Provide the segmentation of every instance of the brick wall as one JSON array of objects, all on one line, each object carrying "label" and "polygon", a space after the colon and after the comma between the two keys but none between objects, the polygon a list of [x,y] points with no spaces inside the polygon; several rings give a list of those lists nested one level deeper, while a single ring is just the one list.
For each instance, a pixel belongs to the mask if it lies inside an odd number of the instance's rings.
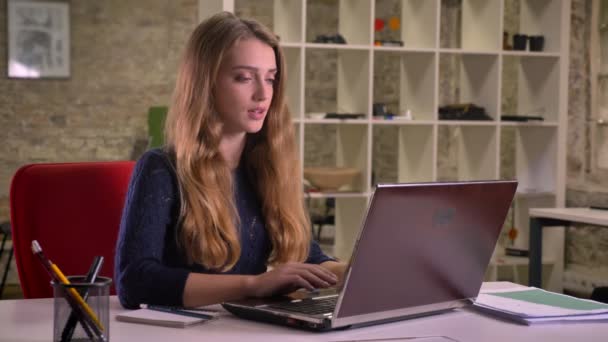
[{"label": "brick wall", "polygon": [[53,80],[33,80],[11,79],[6,78],[7,59],[7,1],[0,1],[0,128],[0,221],[7,218],[7,201],[10,179],[18,167],[26,163],[43,162],[128,159],[133,157],[134,149],[138,141],[146,139],[146,114],[149,106],[168,103],[173,86],[176,66],[187,36],[197,22],[198,0],[145,0],[133,1],[111,0],[80,0],[70,2],[71,38],[71,75],[69,79]]},{"label": "brick wall", "polygon": [[[135,145],[146,138],[146,111],[151,106],[169,103],[179,57],[188,35],[197,22],[198,0],[79,0],[70,2],[71,36],[71,78],[63,80],[16,80],[7,78],[6,1],[0,1],[0,98],[0,126],[3,130],[0,136],[0,221],[8,218],[8,194],[10,179],[17,168],[26,163],[41,162],[130,159],[136,156]],[[591,201],[608,203],[607,193],[594,191],[596,184],[608,184],[608,178],[594,177],[592,182],[583,176],[588,148],[585,122],[589,107],[588,71],[585,67],[588,35],[589,0],[573,0],[572,22],[568,146],[568,205],[585,205]],[[606,255],[599,247],[589,258],[576,251],[594,241],[605,245],[608,230],[589,227],[571,231],[567,251],[569,262],[605,265]],[[306,91],[314,101],[310,102],[308,112],[335,102],[335,85],[326,81],[335,67],[319,62],[307,71]],[[335,142],[326,138],[331,136],[332,126],[320,126],[317,131],[307,129],[306,165],[331,164]],[[389,181],[395,178],[394,151],[389,147],[394,145],[395,134],[388,129],[375,135],[379,140],[374,146],[374,171],[378,180]],[[337,10],[336,1],[310,0],[308,6],[310,11],[307,36],[312,39],[316,34],[336,31],[337,27],[333,11]],[[252,16],[272,27],[272,0],[235,0],[237,14]],[[449,143],[452,131],[446,127],[440,131],[446,144],[439,147],[440,175],[448,177],[456,172],[455,145]],[[443,22],[458,21],[459,0],[443,0]],[[378,86],[374,91],[374,98],[391,103],[393,88],[390,82],[375,81]],[[377,13],[397,13],[400,5],[399,0],[377,1]],[[458,32],[448,30],[450,25],[442,26],[442,46],[450,46],[458,36]],[[502,173],[506,177],[513,173],[511,153],[504,153],[506,167]],[[505,150],[512,150],[512,133],[503,132],[506,137],[502,143]],[[516,94],[513,83],[506,78],[502,85],[509,93]],[[502,108],[514,108],[516,99],[507,95]],[[510,13],[517,13],[516,2],[508,1],[505,9]],[[512,29],[516,20],[510,15],[504,27]],[[332,56],[310,54],[307,58],[322,60]],[[381,67],[398,70],[398,64],[387,62]],[[453,94],[443,91],[447,101]],[[440,79],[455,81],[444,74]],[[456,89],[450,84],[442,85],[448,89]]]}]

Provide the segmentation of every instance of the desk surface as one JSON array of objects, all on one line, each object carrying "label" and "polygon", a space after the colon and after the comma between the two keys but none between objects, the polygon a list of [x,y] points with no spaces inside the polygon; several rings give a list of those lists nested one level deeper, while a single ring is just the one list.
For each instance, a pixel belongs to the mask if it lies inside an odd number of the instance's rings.
[{"label": "desk surface", "polygon": [[550,218],[563,220],[573,222],[577,222],[597,225],[608,226],[608,210],[604,210],[584,208],[531,208],[529,211],[529,216],[533,217]]},{"label": "desk surface", "polygon": [[[262,341],[344,341],[432,336],[445,336],[457,341],[558,341],[605,341],[608,334],[608,324],[601,323],[549,324],[530,326],[525,326],[482,315],[470,309],[463,309],[437,315],[363,328],[324,333],[309,332],[238,319],[224,312],[218,320],[185,328],[174,328],[119,322],[115,320],[115,315],[119,312],[125,311],[119,304],[116,297],[111,297],[110,337],[111,341],[243,341],[251,342]],[[31,299],[29,300],[0,300],[0,341],[50,341],[52,336],[53,299]],[[506,282],[484,283],[484,288],[497,288],[514,285]]]}]

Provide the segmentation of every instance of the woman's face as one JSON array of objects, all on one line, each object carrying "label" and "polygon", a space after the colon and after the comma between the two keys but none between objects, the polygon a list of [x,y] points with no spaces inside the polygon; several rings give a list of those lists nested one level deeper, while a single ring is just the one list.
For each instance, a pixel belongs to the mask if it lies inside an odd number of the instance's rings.
[{"label": "woman's face", "polygon": [[227,54],[220,67],[214,93],[215,97],[216,109],[223,121],[223,134],[255,133],[261,129],[273,96],[275,76],[277,69],[274,50],[267,44],[255,38],[238,40]]}]

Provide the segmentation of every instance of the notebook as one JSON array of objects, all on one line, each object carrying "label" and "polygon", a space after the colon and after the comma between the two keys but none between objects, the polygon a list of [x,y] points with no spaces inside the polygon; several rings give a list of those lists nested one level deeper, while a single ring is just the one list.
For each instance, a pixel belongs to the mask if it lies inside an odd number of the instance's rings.
[{"label": "notebook", "polygon": [[[215,314],[210,314],[208,318],[198,316],[198,314],[181,314],[177,312],[162,311],[144,308],[123,312],[116,315],[116,321],[145,324],[184,328],[191,325],[205,322],[215,319]],[[183,309],[184,312],[189,313],[190,311]]]},{"label": "notebook", "polygon": [[371,199],[350,259],[345,279],[339,288],[314,292],[298,291],[287,296],[261,299],[250,299],[224,303],[224,309],[242,318],[320,331],[375,324],[439,313],[472,304],[479,292],[489,262],[517,187],[517,181],[473,181],[394,184],[381,184],[376,187]]}]

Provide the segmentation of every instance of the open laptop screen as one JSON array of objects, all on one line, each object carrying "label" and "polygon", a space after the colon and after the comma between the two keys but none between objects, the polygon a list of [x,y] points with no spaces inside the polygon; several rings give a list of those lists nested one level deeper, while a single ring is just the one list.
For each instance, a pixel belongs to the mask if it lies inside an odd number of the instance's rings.
[{"label": "open laptop screen", "polygon": [[374,194],[351,261],[351,270],[343,291],[343,295],[336,317],[340,318],[428,305],[477,297],[486,269],[500,233],[517,185],[516,181],[488,181],[483,182],[430,183],[379,185]]}]

